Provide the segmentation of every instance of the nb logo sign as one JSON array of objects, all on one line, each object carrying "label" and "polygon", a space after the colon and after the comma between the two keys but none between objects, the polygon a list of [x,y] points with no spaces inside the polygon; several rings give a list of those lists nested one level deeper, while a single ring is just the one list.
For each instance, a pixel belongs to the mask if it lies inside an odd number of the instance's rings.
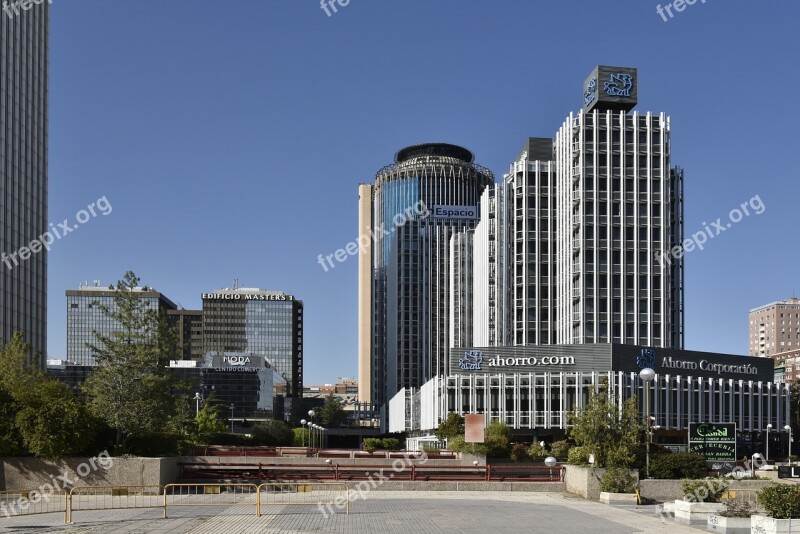
[{"label": "nb logo sign", "polygon": [[616,97],[631,97],[631,91],[633,87],[633,77],[628,74],[619,73],[617,74],[612,74],[609,81],[604,83],[604,90],[609,96]]},{"label": "nb logo sign", "polygon": [[472,351],[466,351],[463,358],[459,359],[459,365],[460,369],[465,370],[481,370],[481,365],[484,357],[481,351],[474,350]]}]

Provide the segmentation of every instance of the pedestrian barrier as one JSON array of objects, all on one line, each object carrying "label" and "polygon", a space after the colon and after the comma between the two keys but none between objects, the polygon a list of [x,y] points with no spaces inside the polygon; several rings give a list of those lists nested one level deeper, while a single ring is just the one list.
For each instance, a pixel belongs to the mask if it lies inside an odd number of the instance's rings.
[{"label": "pedestrian barrier", "polygon": [[162,487],[157,485],[147,486],[78,486],[71,489],[68,496],[65,512],[65,524],[72,524],[73,515],[74,511],[88,511],[139,508],[153,508],[161,506]]},{"label": "pedestrian barrier", "polygon": [[740,505],[747,505],[752,509],[758,509],[757,494],[757,490],[753,489],[743,489],[734,487],[730,487],[722,494],[721,499],[722,502],[733,503]]},{"label": "pedestrian barrier", "polygon": [[260,506],[270,505],[289,506],[329,506],[345,507],[347,515],[350,511],[349,488],[346,483],[317,483],[291,482],[289,483],[265,483],[258,486]]},{"label": "pedestrian barrier", "polygon": [[63,491],[57,491],[53,490],[51,485],[51,491],[46,491],[42,489],[0,491],[0,518],[51,513],[63,513],[67,507],[68,494]]},{"label": "pedestrian barrier", "polygon": [[219,483],[215,484],[169,484],[164,487],[163,498],[163,517],[167,518],[168,507],[226,506],[254,506],[256,515],[260,517],[259,487],[255,484],[236,484]]},{"label": "pedestrian barrier", "polygon": [[74,512],[121,509],[163,508],[163,517],[168,518],[168,507],[208,507],[253,506],[257,516],[261,517],[261,506],[321,506],[345,508],[348,515],[350,505],[348,484],[339,482],[327,483],[281,482],[282,483],[246,484],[218,483],[198,484],[178,484],[139,486],[77,486],[68,491],[18,490],[0,491],[0,517],[8,517],[52,513],[64,513],[64,524],[73,524]]}]

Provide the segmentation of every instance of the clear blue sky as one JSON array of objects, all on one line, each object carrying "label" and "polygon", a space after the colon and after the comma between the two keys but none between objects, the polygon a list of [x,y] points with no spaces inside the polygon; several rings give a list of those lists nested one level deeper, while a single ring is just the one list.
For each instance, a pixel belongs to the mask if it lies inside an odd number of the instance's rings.
[{"label": "clear blue sky", "polygon": [[97,217],[55,244],[49,258],[49,357],[65,357],[65,291],[93,278],[112,284],[129,269],[188,309],[200,307],[200,293],[233,284],[287,291],[306,302],[305,381],[318,384],[357,373],[357,261],[353,258],[326,274],[316,262],[317,254],[330,254],[357,236],[357,184],[370,181],[400,147],[430,140],[463,144],[500,178],[528,136],[553,136],[569,112],[580,109],[582,83],[596,63],[639,67],[639,111],[668,112],[673,118],[673,162],[686,168],[686,229],[689,234],[758,194],[767,211],[746,219],[686,258],[687,348],[746,354],[748,309],[800,292],[798,226],[800,130],[796,120],[800,82],[796,30],[800,9],[797,0],[710,0],[690,6],[666,23],[657,14],[654,0],[575,1],[511,0],[354,0],[328,18],[315,0],[68,0],[54,0],[52,7],[50,101],[50,220],[56,224],[104,195],[114,208],[110,215]]}]

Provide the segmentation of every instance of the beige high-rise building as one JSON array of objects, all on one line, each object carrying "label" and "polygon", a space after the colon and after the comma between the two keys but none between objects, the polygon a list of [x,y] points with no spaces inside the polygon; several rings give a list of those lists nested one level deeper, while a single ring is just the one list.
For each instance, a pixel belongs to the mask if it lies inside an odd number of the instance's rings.
[{"label": "beige high-rise building", "polygon": [[759,357],[773,357],[777,354],[800,348],[800,298],[793,297],[787,300],[772,303],[750,310],[749,317],[749,355]]},{"label": "beige high-rise building", "polygon": [[369,236],[369,240],[362,239],[359,257],[358,278],[358,320],[359,324],[358,345],[358,397],[361,402],[371,402],[372,398],[371,362],[372,304],[372,282],[373,278],[372,259],[372,185],[363,184],[359,186],[359,236]]}]

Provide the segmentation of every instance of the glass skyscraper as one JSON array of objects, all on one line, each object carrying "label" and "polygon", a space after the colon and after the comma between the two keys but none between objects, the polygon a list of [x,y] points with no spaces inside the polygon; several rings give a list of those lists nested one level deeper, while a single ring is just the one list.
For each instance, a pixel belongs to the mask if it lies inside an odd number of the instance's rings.
[{"label": "glass skyscraper", "polygon": [[291,295],[258,289],[239,288],[235,289],[222,289],[202,295],[203,311],[204,349],[207,354],[261,356],[287,383],[287,397],[302,397],[303,351],[303,303]]},{"label": "glass skyscraper", "polygon": [[[115,289],[107,287],[87,286],[81,286],[79,290],[66,290],[67,302],[67,360],[75,365],[84,366],[95,366],[96,362],[92,351],[86,344],[97,344],[96,332],[108,336],[121,329],[119,323],[105,312],[103,307],[114,312],[117,308],[114,299]],[[143,310],[167,311],[176,309],[176,305],[162,294],[149,288],[136,288],[135,293],[143,302]]]},{"label": "glass skyscraper", "polygon": [[371,342],[360,342],[359,365],[362,375],[369,371],[371,392],[360,387],[360,396],[370,395],[360,400],[380,405],[402,388],[418,387],[434,376],[444,373],[448,366],[450,345],[451,237],[456,233],[473,228],[478,221],[481,193],[495,180],[491,171],[474,163],[474,155],[466,148],[442,143],[408,146],[397,153],[395,163],[379,170],[373,187],[361,189],[361,208],[373,216],[361,220],[361,235],[374,235],[371,246],[362,248],[359,254],[369,256],[369,263],[361,262],[361,284],[371,283],[371,290],[360,292],[361,333],[370,332]]},{"label": "glass skyscraper", "polygon": [[46,356],[46,278],[47,258],[45,250],[33,253],[25,248],[47,230],[48,71],[49,2],[42,2],[24,11],[9,5],[9,11],[0,12],[0,255],[0,341],[7,341],[19,330],[32,348],[33,356],[43,369]]}]

